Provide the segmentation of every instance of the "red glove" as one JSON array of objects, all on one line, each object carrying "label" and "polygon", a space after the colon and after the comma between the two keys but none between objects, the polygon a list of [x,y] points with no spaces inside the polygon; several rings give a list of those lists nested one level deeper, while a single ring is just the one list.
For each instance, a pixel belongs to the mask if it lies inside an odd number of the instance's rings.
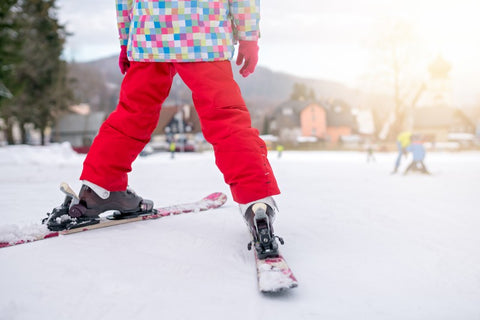
[{"label": "red glove", "polygon": [[258,52],[259,48],[256,41],[249,41],[239,40],[239,46],[236,64],[240,66],[243,62],[243,65],[239,72],[243,77],[246,77],[252,73],[253,73],[255,68],[258,61]]},{"label": "red glove", "polygon": [[127,46],[123,45],[121,47],[121,51],[119,57],[119,67],[122,74],[125,74],[128,70],[130,66],[130,61],[128,60],[127,53]]}]

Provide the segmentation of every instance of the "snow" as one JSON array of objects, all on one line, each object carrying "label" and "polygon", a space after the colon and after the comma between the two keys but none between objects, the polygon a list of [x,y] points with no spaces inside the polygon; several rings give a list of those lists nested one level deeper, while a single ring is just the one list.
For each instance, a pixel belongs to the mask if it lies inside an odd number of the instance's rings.
[{"label": "snow", "polygon": [[33,223],[23,226],[19,226],[15,224],[7,225],[0,225],[0,242],[16,243],[21,241],[25,241],[27,242],[31,241],[35,241],[38,237],[47,234],[49,230],[46,226],[38,223]]},{"label": "snow", "polygon": [[[299,287],[280,295],[263,295],[258,292],[253,254],[247,250],[248,234],[237,207],[231,199],[220,209],[96,230],[0,249],[0,319],[226,319],[419,319],[480,319],[480,196],[480,152],[427,153],[426,166],[434,175],[390,175],[396,153],[376,153],[376,163],[366,163],[366,153],[346,152],[304,152],[284,151],[281,158],[271,151],[270,159],[283,193],[276,198],[280,209],[275,224],[276,233],[286,239],[282,251],[299,282]],[[0,235],[4,236],[20,234],[44,217],[45,213],[64,201],[58,189],[60,181],[67,181],[78,191],[83,156],[74,153],[66,143],[45,147],[12,146],[0,148],[0,202],[2,206]],[[230,193],[215,165],[212,152],[177,154],[173,161],[167,152],[136,159],[129,183],[142,196],[155,200],[157,207],[197,200],[214,191]]]}]

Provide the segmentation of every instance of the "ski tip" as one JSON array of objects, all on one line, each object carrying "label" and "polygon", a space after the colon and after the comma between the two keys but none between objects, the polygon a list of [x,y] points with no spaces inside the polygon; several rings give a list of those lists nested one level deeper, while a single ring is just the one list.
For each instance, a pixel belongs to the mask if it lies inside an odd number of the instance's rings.
[{"label": "ski tip", "polygon": [[255,251],[256,264],[257,268],[258,286],[261,293],[268,294],[282,294],[290,289],[296,288],[298,286],[298,282],[292,271],[281,254],[276,257],[263,259],[259,259]]},{"label": "ski tip", "polygon": [[218,207],[223,205],[227,200],[227,195],[221,192],[215,192],[209,195],[202,199],[205,200],[210,201],[214,201],[218,206]]},{"label": "ski tip", "polygon": [[272,294],[281,293],[288,291],[291,289],[298,287],[298,283],[293,275],[289,269],[290,275],[286,274],[281,274],[284,272],[272,272],[274,273],[269,275],[267,274],[263,275],[259,281],[259,288],[260,292],[268,294]]}]

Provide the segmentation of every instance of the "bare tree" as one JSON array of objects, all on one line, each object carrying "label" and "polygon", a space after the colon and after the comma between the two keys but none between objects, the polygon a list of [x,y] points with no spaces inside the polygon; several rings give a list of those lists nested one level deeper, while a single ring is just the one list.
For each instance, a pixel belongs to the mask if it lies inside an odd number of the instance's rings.
[{"label": "bare tree", "polygon": [[385,121],[384,126],[380,134],[380,138],[385,139],[394,139],[400,131],[404,130],[406,125],[405,120],[411,110],[414,100],[418,99],[418,94],[419,90],[422,86],[424,74],[426,70],[425,63],[425,54],[420,39],[412,25],[402,20],[395,20],[382,23],[382,27],[377,27],[376,30],[381,30],[376,37],[371,50],[373,60],[370,77],[371,84],[375,89],[376,93],[386,93],[391,97],[393,106],[390,116]]}]

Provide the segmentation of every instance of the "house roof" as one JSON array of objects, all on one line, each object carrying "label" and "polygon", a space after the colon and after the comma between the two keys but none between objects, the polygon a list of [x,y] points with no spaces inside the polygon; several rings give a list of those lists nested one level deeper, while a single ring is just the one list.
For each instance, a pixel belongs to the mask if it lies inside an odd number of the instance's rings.
[{"label": "house roof", "polygon": [[306,101],[290,100],[281,104],[275,109],[273,113],[273,117],[280,122],[282,127],[300,127],[300,114],[303,109],[310,105],[314,104],[320,106],[320,105],[311,101]]},{"label": "house roof", "polygon": [[[172,119],[179,110],[177,106],[163,106],[160,115],[159,121],[155,130],[153,134],[164,134],[165,127],[170,123]],[[193,126],[193,132],[201,132],[201,126],[200,122],[199,117],[194,107],[190,107],[189,117],[184,122],[189,123]]]},{"label": "house roof", "polygon": [[356,122],[355,118],[351,112],[350,109],[342,108],[337,106],[337,107],[328,108],[327,111],[327,124],[329,127],[336,126],[345,126],[352,127],[356,126]]},{"label": "house roof", "polygon": [[156,128],[154,132],[154,134],[162,134],[166,133],[164,131],[165,127],[169,124],[171,120],[177,112],[177,107],[173,106],[163,106],[162,109],[160,113],[160,117]]},{"label": "house roof", "polygon": [[286,109],[290,109],[292,110],[294,114],[298,116],[303,109],[312,104],[318,104],[311,101],[309,101],[289,100],[281,104],[275,109],[274,114],[275,116],[283,113],[284,115],[284,110]]},{"label": "house roof", "polygon": [[327,116],[327,125],[330,127],[335,127],[346,126],[352,128],[356,128],[357,124],[356,119],[352,113],[349,105],[341,100],[334,100],[326,104]]},{"label": "house roof", "polygon": [[[300,126],[300,114],[303,109],[310,105],[316,105],[326,110],[327,120],[328,127],[347,126],[352,128],[356,127],[356,120],[349,106],[345,103],[341,101],[334,101],[330,103],[318,103],[310,101],[298,101],[290,100],[283,103],[276,108],[273,115],[277,119],[281,119],[284,123],[288,120],[288,124],[291,125]],[[290,109],[292,113],[285,112]]]}]

